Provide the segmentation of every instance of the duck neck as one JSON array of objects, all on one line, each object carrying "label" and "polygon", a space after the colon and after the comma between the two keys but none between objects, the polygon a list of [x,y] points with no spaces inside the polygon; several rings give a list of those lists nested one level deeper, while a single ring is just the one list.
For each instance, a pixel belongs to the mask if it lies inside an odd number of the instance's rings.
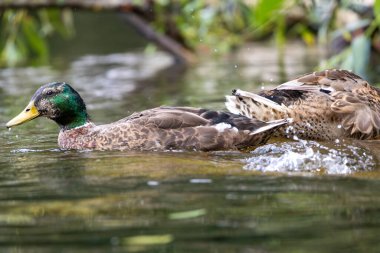
[{"label": "duck neck", "polygon": [[64,115],[62,115],[58,118],[54,119],[59,126],[60,126],[61,130],[69,130],[75,128],[81,127],[90,122],[90,120],[88,115],[85,110],[81,112],[78,112],[74,114]]}]

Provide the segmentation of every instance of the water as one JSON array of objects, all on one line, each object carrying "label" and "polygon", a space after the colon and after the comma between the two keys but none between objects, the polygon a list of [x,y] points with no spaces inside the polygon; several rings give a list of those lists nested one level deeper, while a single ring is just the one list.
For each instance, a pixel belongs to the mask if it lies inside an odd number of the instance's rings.
[{"label": "water", "polygon": [[344,140],[343,145],[338,142],[333,144],[327,143],[324,144],[313,141],[300,140],[296,142],[278,143],[269,144],[259,147],[252,152],[253,156],[246,160],[247,165],[244,168],[248,170],[255,170],[265,172],[292,172],[305,174],[309,172],[314,173],[338,174],[345,175],[352,174],[358,172],[367,172],[376,170],[377,165],[374,155],[369,151],[365,149],[351,145],[349,140]]},{"label": "water", "polygon": [[[337,143],[326,143],[298,140],[275,140],[250,152],[134,152],[62,151],[57,146],[57,126],[45,119],[37,119],[24,125],[0,132],[0,252],[231,252],[378,252],[380,228],[380,202],[379,143],[375,141],[344,141]],[[172,64],[171,58],[162,53],[148,56],[132,47],[134,52],[120,52],[104,51],[101,55],[93,53],[90,47],[75,50],[78,55],[69,55],[63,65],[59,53],[54,54],[59,64],[50,67],[7,69],[0,70],[0,124],[4,124],[23,109],[36,89],[43,83],[61,80],[69,82],[83,95],[95,123],[105,123],[119,119],[135,111],[164,104],[198,106],[223,109],[223,96],[236,87],[252,90],[273,86],[287,78],[309,71],[314,66],[315,52],[305,50],[298,44],[290,44],[283,65],[279,65],[273,49],[267,45],[250,46],[248,50],[216,61],[206,60],[186,71]]]}]

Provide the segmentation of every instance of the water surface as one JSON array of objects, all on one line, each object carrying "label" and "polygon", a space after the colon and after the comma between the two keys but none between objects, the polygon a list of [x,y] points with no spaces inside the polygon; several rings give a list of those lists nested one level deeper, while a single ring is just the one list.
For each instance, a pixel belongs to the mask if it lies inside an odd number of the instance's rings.
[{"label": "water surface", "polygon": [[[250,152],[235,151],[211,152],[128,152],[68,151],[60,150],[56,143],[58,127],[46,119],[38,119],[8,131],[4,128],[0,133],[0,252],[378,252],[380,228],[380,204],[379,143],[375,141],[342,141],[335,143],[294,140],[275,140]],[[172,59],[162,52],[150,56],[135,48],[132,52],[118,52],[106,51],[96,54],[88,48],[80,55],[68,57],[67,62],[49,67],[6,69],[0,71],[0,122],[3,126],[6,121],[23,109],[30,97],[42,83],[54,81],[68,81],[83,95],[95,123],[111,122],[136,111],[159,105],[187,105],[223,109],[223,95],[236,87],[256,91],[309,71],[315,66],[318,54],[297,44],[290,44],[281,65],[274,49],[269,45],[248,46],[236,54],[217,60],[205,60],[186,71],[173,64]]]}]

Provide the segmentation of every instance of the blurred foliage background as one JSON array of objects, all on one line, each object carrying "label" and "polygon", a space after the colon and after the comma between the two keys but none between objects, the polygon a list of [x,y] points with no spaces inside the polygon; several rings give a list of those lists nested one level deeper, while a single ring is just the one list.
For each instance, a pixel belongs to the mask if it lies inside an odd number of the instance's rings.
[{"label": "blurred foliage background", "polygon": [[67,39],[74,35],[74,26],[71,10],[43,9],[36,11],[28,11],[24,9],[21,10],[6,10],[1,12],[0,47],[1,52],[0,63],[3,66],[13,67],[15,66],[28,64],[37,65],[47,64],[49,60],[49,46],[46,38],[54,33],[58,33],[63,37]]},{"label": "blurred foliage background", "polygon": [[[320,63],[319,68],[341,68],[350,69],[363,76],[367,76],[368,67],[372,61],[376,61],[377,55],[380,50],[380,0],[237,0],[157,0],[155,1],[131,1],[140,16],[150,23],[156,31],[172,38],[185,48],[199,54],[211,53],[223,55],[248,42],[261,41],[273,42],[279,50],[284,50],[287,41],[296,39],[301,40],[309,47],[319,47],[326,51],[326,60]],[[64,8],[64,0],[61,8],[53,8],[35,9],[23,8],[11,9],[3,8],[0,12],[1,29],[0,34],[0,62],[1,66],[13,67],[27,64],[40,65],[49,63],[49,48],[48,37],[56,32],[66,40],[75,35],[75,20],[73,20],[72,10]]]}]

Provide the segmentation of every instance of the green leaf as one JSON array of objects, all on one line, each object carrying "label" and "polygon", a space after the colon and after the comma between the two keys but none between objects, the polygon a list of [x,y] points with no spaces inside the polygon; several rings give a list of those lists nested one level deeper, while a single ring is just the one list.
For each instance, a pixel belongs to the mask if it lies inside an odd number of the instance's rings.
[{"label": "green leaf", "polygon": [[354,38],[352,42],[351,49],[352,47],[351,56],[352,60],[347,60],[348,62],[344,62],[342,65],[343,68],[347,68],[352,70],[354,72],[363,77],[367,77],[367,70],[369,63],[370,59],[371,47],[371,43],[370,39],[363,34]]},{"label": "green leaf", "polygon": [[122,239],[122,244],[125,245],[157,245],[168,244],[172,242],[174,238],[171,234],[164,234],[162,235],[143,235],[128,237]]},{"label": "green leaf", "polygon": [[374,13],[374,15],[376,20],[379,25],[380,23],[380,0],[376,0],[374,4],[374,9],[373,7]]},{"label": "green leaf", "polygon": [[41,34],[39,33],[38,28],[36,21],[32,17],[28,17],[23,20],[22,25],[22,30],[32,54],[37,57],[37,62],[39,62],[43,63],[47,61],[48,57],[48,47],[45,40]]},{"label": "green leaf", "polygon": [[269,21],[269,20],[273,20],[277,18],[281,9],[283,6],[284,0],[259,0],[258,4],[256,5],[255,10],[254,12],[256,25],[259,26],[263,25]]},{"label": "green leaf", "polygon": [[284,16],[281,16],[277,19],[277,23],[275,32],[275,36],[277,47],[283,47],[285,44],[286,40],[286,36],[285,31],[286,33],[286,25],[285,23],[286,21]]},{"label": "green leaf", "polygon": [[57,31],[61,36],[66,37],[71,37],[74,33],[73,21],[72,12],[67,10],[59,11],[61,10],[53,10],[45,11],[47,10],[42,10],[39,12],[41,16],[46,16],[46,18],[44,19],[47,24],[45,25],[49,25],[52,27],[52,31]]},{"label": "green leaf", "polygon": [[169,219],[175,220],[184,219],[189,219],[198,217],[203,216],[208,212],[204,209],[195,209],[197,210],[192,210],[181,212],[172,213],[169,215]]},{"label": "green leaf", "polygon": [[6,44],[5,42],[5,46],[2,50],[1,58],[3,63],[7,64],[9,66],[15,66],[21,62],[23,57],[22,56],[20,53],[20,51],[18,51],[14,40],[7,40]]}]

